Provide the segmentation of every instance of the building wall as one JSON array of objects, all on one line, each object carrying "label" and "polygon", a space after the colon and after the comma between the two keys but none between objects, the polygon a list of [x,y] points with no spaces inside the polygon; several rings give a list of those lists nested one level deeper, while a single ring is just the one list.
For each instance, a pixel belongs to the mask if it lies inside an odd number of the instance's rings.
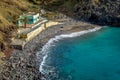
[{"label": "building wall", "polygon": [[[39,13],[35,14],[37,15],[28,15],[26,16],[28,19],[27,25],[28,24],[33,24],[39,21],[40,19]],[[24,26],[24,22],[20,20],[18,20],[18,26]],[[24,15],[20,16],[20,19],[24,19],[25,16]]]},{"label": "building wall", "polygon": [[27,16],[28,20],[27,24],[33,24],[34,23],[34,19],[33,16]]},{"label": "building wall", "polygon": [[[44,30],[45,30],[44,24],[45,23],[41,24],[41,26],[34,30],[28,33],[27,32],[27,36],[26,41],[29,41],[39,34],[41,32]],[[60,22],[56,22],[50,21],[46,23],[46,28],[56,25],[60,24],[58,23]]]},{"label": "building wall", "polygon": [[40,17],[38,12],[37,14],[33,16],[34,22],[35,23],[40,20]]},{"label": "building wall", "polygon": [[24,26],[24,22],[20,20],[18,20],[18,26]]}]

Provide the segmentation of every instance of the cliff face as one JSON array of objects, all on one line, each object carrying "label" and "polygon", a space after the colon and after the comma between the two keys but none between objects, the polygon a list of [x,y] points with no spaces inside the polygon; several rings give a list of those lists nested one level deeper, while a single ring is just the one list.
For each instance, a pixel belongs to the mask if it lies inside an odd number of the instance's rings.
[{"label": "cliff face", "polygon": [[[111,25],[120,25],[119,23],[120,19],[120,0],[63,0],[65,1],[59,0],[51,0],[52,2],[50,2],[46,0],[43,1],[46,1],[47,5],[47,6],[51,7],[50,9],[58,10],[59,11],[63,13],[68,15],[69,16],[80,20],[92,22],[100,24]],[[53,3],[55,1],[56,2],[58,1],[59,3],[59,7],[58,5],[54,5]],[[61,1],[61,5],[60,3],[59,1]],[[57,2],[56,4],[58,4]]]},{"label": "cliff face", "polygon": [[75,17],[81,20],[89,21],[101,24],[117,25],[119,25],[120,17],[120,0],[78,0],[78,2],[74,7],[74,11],[73,9],[74,14],[74,18]]}]

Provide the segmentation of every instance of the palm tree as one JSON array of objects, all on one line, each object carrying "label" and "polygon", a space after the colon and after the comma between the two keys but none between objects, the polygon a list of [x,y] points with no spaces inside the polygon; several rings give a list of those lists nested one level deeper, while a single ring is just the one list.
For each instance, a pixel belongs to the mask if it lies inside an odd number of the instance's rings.
[{"label": "palm tree", "polygon": [[24,24],[25,29],[27,26],[28,20],[29,19],[25,16],[23,20]]}]

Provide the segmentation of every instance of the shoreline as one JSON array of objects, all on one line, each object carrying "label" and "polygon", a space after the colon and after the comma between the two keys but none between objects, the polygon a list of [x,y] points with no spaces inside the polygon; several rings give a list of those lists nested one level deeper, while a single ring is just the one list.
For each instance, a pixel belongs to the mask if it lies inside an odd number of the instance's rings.
[{"label": "shoreline", "polygon": [[[42,48],[50,39],[55,37],[56,36],[63,34],[68,34],[76,32],[79,32],[85,30],[92,29],[96,27],[100,27],[100,26],[87,23],[78,21],[79,22],[73,22],[73,20],[69,20],[71,21],[66,22],[63,24],[61,24],[47,28],[46,30],[42,32],[32,40],[29,42],[28,43],[25,47],[23,51],[21,50],[14,50],[9,60],[6,60],[4,64],[3,65],[0,70],[0,75],[1,73],[0,79],[12,80],[16,79],[14,80],[20,79],[18,80],[31,79],[40,80],[42,76],[45,76],[39,72],[39,63],[41,63],[43,58],[42,54],[40,57],[41,57],[39,62],[37,61],[36,60],[36,55],[39,48],[41,50]],[[4,70],[2,69],[7,68]]]},{"label": "shoreline", "polygon": [[[58,41],[65,38],[72,38],[81,36],[85,34],[97,31],[101,29],[101,27],[96,27],[92,29],[84,30],[77,32],[73,32],[68,34],[64,34],[58,35],[52,38],[43,46],[42,50],[38,51],[36,52],[38,52],[37,56],[38,58],[37,58],[39,61],[39,58],[41,55],[42,53],[44,55],[42,61],[40,63],[39,70],[41,73],[46,75],[49,74],[49,72],[44,72],[44,71],[43,67],[46,62],[46,59],[48,56],[47,52],[49,51],[49,47],[53,45],[52,44],[56,41]],[[40,53],[39,54],[39,52],[40,52]],[[47,73],[48,74],[46,74],[46,73]],[[48,75],[48,76],[49,76],[50,75]],[[40,55],[40,56],[39,56],[39,55]]]}]

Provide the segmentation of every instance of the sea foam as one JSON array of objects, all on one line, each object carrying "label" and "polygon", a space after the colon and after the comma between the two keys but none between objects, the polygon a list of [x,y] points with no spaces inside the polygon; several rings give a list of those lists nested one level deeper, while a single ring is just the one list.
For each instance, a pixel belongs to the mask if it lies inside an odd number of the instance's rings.
[{"label": "sea foam", "polygon": [[82,35],[85,34],[92,32],[94,32],[102,28],[100,27],[95,27],[95,28],[82,31],[78,32],[76,32],[69,34],[64,34],[56,36],[55,37],[50,39],[43,47],[41,51],[37,53],[37,57],[39,61],[39,55],[42,54],[43,55],[43,59],[39,67],[39,71],[44,74],[47,73],[49,72],[47,71],[42,67],[47,66],[45,65],[46,61],[46,60],[48,56],[49,50],[51,46],[54,46],[54,42],[60,40],[60,39],[69,38],[77,37]]}]

